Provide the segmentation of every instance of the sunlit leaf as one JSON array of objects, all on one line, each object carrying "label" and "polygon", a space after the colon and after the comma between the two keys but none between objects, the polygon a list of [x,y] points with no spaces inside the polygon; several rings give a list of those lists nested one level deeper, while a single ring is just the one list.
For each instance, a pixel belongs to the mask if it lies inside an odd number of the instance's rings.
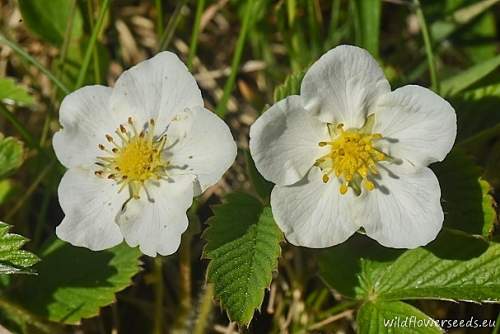
[{"label": "sunlit leaf", "polygon": [[300,94],[300,86],[303,78],[305,74],[305,71],[301,71],[303,72],[295,73],[290,75],[285,79],[284,83],[276,87],[274,91],[274,101],[276,102],[285,98],[290,95]]},{"label": "sunlit leaf", "polygon": [[13,78],[4,77],[0,79],[0,101],[7,102],[11,101],[23,105],[30,105],[34,102],[32,96],[28,93],[27,89],[20,85],[15,82]]},{"label": "sunlit leaf", "polygon": [[204,256],[211,260],[207,270],[207,278],[209,283],[213,283],[216,298],[220,300],[221,304],[226,310],[230,319],[241,324],[249,325],[255,310],[259,308],[263,301],[265,289],[269,287],[272,279],[272,273],[277,267],[277,263],[281,250],[279,245],[283,238],[282,234],[274,222],[270,208],[263,207],[261,203],[250,195],[236,193],[228,196],[225,204],[219,206],[214,209],[215,216],[209,221],[209,226],[204,234],[204,239],[208,241],[204,251]]},{"label": "sunlit leaf", "polygon": [[12,137],[4,137],[0,132],[0,178],[5,176],[12,171],[16,169],[23,163],[24,159],[24,147],[22,142]]},{"label": "sunlit leaf", "polygon": [[20,249],[28,240],[22,236],[16,234],[8,233],[10,226],[0,221],[0,274],[32,273],[33,271],[29,268],[39,261],[38,257],[27,251]]}]

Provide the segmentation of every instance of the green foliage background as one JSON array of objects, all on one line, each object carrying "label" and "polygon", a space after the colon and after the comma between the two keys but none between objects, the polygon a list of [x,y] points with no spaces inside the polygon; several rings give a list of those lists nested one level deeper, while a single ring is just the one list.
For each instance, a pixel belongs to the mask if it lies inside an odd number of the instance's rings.
[{"label": "green foliage background", "polygon": [[[416,320],[449,319],[478,319],[491,321],[491,325],[481,329],[461,328],[457,332],[498,333],[500,326],[500,249],[496,203],[500,180],[500,0],[175,0],[0,0],[0,221],[0,324],[15,333],[350,333],[409,333],[409,328],[386,328],[384,320],[414,316]],[[445,225],[437,239],[428,246],[406,251],[384,248],[360,233],[341,245],[320,251],[289,246],[273,220],[268,198],[273,185],[259,175],[248,151],[248,130],[253,121],[273,103],[299,91],[304,72],[321,54],[340,44],[355,44],[368,50],[382,66],[393,88],[412,83],[426,86],[445,97],[456,108],[459,134],[454,148],[445,161],[431,166],[441,183]],[[222,181],[197,199],[188,213],[190,224],[177,254],[164,258],[148,258],[124,244],[101,252],[93,252],[55,240],[54,229],[63,217],[57,198],[57,186],[64,170],[58,163],[50,145],[52,134],[58,129],[57,112],[63,96],[87,84],[112,84],[123,70],[163,50],[172,50],[184,60],[201,86],[206,104],[228,123],[239,146],[238,159]],[[433,326],[411,328],[413,333],[438,333],[449,328]]]}]

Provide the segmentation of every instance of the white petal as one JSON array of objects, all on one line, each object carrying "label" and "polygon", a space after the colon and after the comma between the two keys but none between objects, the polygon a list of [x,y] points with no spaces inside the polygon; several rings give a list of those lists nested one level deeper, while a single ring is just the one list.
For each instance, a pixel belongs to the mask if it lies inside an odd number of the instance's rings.
[{"label": "white petal", "polygon": [[154,202],[149,201],[143,190],[140,199],[136,200],[133,199],[128,202],[124,210],[118,217],[118,224],[127,243],[132,247],[139,245],[141,252],[149,256],[154,257],[157,253],[161,255],[169,255],[175,252],[179,247],[182,233],[186,230],[188,223],[186,212],[192,203],[193,191],[192,185],[193,181],[193,176],[178,176],[169,181],[161,181],[155,184],[148,182],[148,188],[149,196],[154,199]]},{"label": "white petal", "polygon": [[317,159],[328,152],[328,147],[319,147],[318,143],[329,139],[328,129],[326,125],[308,113],[302,106],[302,100],[300,96],[291,96],[276,103],[257,119],[250,129],[250,151],[259,172],[268,180],[280,185],[290,185],[302,179],[313,165]]},{"label": "white petal", "polygon": [[97,156],[102,155],[102,153],[98,148],[98,143],[105,143],[105,133],[112,133],[119,123],[116,122],[117,115],[111,113],[109,106],[109,100],[111,95],[112,89],[107,87],[97,86],[86,86],[66,96],[63,101],[60,108],[59,115],[60,122],[63,128],[56,133],[53,138],[53,146],[56,154],[61,163],[67,168],[79,166],[89,166],[94,164]]},{"label": "white petal", "polygon": [[113,181],[97,177],[91,171],[75,168],[67,171],[59,184],[58,193],[60,204],[65,214],[65,218],[56,229],[56,233],[59,238],[74,245],[88,248],[92,250],[100,250],[112,247],[120,243],[124,239],[115,221],[117,215],[128,196],[127,192],[118,193],[118,187]]},{"label": "white petal", "polygon": [[141,126],[150,119],[155,119],[157,123],[157,134],[165,131],[166,127],[174,116],[185,109],[197,106],[203,106],[202,96],[194,78],[176,55],[170,52],[161,52],[155,56],[136,65],[121,74],[115,85],[111,102],[113,109],[122,109]]},{"label": "white petal", "polygon": [[317,115],[323,121],[330,123],[343,122],[347,128],[360,128],[364,123],[367,115],[370,114],[378,97],[390,91],[390,86],[376,60],[365,50],[354,46],[342,45],[331,50],[325,54],[309,68],[302,82],[301,89],[301,95],[304,99],[305,107]]},{"label": "white petal", "polygon": [[275,186],[271,195],[271,205],[274,219],[285,235],[288,241],[294,245],[315,248],[329,247],[344,242],[359,228],[352,219],[352,206],[355,199],[352,190],[342,196],[339,191],[340,185],[336,179],[332,179],[326,184],[322,182],[322,175],[318,167],[313,167],[306,178],[291,186]]},{"label": "white petal", "polygon": [[237,151],[236,144],[227,125],[217,115],[202,107],[195,107],[187,111],[180,113],[172,121],[169,126],[167,133],[168,147],[166,151],[166,158],[173,167],[167,172],[175,174],[190,174],[196,176],[195,195],[198,195],[210,186],[218,182],[226,171],[233,163],[235,159]]},{"label": "white petal", "polygon": [[397,248],[414,248],[425,245],[435,239],[442,226],[444,216],[440,201],[441,192],[437,178],[429,168],[425,167],[415,171],[411,171],[407,168],[401,166],[389,165],[388,170],[380,169],[381,179],[376,182],[381,186],[366,194],[364,204],[363,225],[368,236],[378,241],[382,246]]},{"label": "white petal", "polygon": [[428,89],[418,86],[409,85],[398,89],[380,99],[376,109],[375,120],[373,131],[380,133],[385,137],[390,138],[387,146],[392,157],[406,160],[415,166],[421,167],[437,161],[442,161],[451,149],[455,140],[457,128],[455,111],[449,103],[439,96]]}]

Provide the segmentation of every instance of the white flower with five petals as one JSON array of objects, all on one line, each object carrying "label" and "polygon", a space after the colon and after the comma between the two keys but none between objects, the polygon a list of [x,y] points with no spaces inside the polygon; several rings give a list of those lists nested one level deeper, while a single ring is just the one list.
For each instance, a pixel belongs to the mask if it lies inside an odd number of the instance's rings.
[{"label": "white flower with five petals", "polygon": [[353,46],[339,46],[323,55],[306,73],[301,85],[300,95],[290,96],[269,108],[252,126],[250,132],[250,150],[258,170],[268,180],[276,184],[271,195],[271,207],[276,221],[291,244],[315,248],[329,247],[343,242],[362,227],[366,234],[384,246],[398,248],[416,248],[433,240],[441,229],[444,217],[440,202],[441,192],[437,178],[427,166],[431,163],[443,160],[452,147],[456,136],[456,115],[450,104],[428,89],[413,84],[392,91],[381,69],[367,51]]},{"label": "white flower with five petals", "polygon": [[118,79],[114,88],[95,85],[84,87],[65,97],[60,108],[60,122],[63,128],[54,135],[53,146],[58,159],[68,169],[61,181],[58,192],[60,204],[66,216],[56,230],[58,237],[75,245],[97,250],[105,249],[121,243],[124,238],[131,247],[139,246],[144,254],[151,256],[172,254],[177,250],[182,233],[187,229],[188,221],[185,211],[192,205],[192,198],[217,182],[234,161],[236,154],[236,145],[226,124],[213,113],[204,108],[201,93],[193,77],[182,62],[172,52],[162,52],[124,72]]}]

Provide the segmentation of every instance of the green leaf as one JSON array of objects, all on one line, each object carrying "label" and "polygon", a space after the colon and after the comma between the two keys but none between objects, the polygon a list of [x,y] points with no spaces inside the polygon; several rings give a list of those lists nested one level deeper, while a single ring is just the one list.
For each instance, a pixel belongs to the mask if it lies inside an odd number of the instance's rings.
[{"label": "green leaf", "polygon": [[247,169],[247,173],[249,176],[253,186],[259,197],[267,203],[269,200],[272,189],[274,185],[270,182],[264,179],[262,175],[258,171],[253,160],[249,150],[245,150],[245,157]]},{"label": "green leaf", "polygon": [[10,226],[0,221],[0,274],[9,274],[32,273],[32,272],[29,268],[39,261],[38,257],[31,253],[20,249],[27,241],[27,239],[20,235],[8,233]]},{"label": "green leaf", "polygon": [[274,91],[274,101],[276,102],[281,100],[291,95],[295,95],[300,93],[300,88],[301,82],[305,74],[305,70],[300,72],[289,75],[282,84],[276,87]]},{"label": "green leaf", "polygon": [[281,252],[280,243],[283,239],[282,233],[274,222],[270,208],[265,207],[256,199],[247,194],[234,193],[226,197],[226,203],[215,208],[214,212],[215,216],[209,220],[209,225],[203,236],[207,242],[204,252],[204,256],[211,260],[207,270],[207,281],[214,284],[214,293],[226,310],[230,319],[244,325],[248,325],[252,319],[254,311],[259,308],[263,301],[265,289],[269,287],[272,279],[272,273],[277,267],[278,258]]},{"label": "green leaf", "polygon": [[494,206],[494,201],[490,193],[491,189],[487,181],[481,179],[481,170],[464,153],[458,150],[453,150],[442,163],[436,164],[433,168],[440,182],[442,193],[443,205],[443,209],[446,213],[445,218],[445,226],[455,228],[473,234],[481,234],[488,237],[491,233],[496,219],[496,214]]},{"label": "green leaf", "polygon": [[98,315],[100,308],[115,302],[115,294],[132,284],[131,278],[140,271],[139,263],[140,251],[136,248],[130,248],[125,243],[107,250],[98,252],[94,252],[87,249],[73,246],[57,239],[52,242],[41,255],[42,261],[36,268],[39,273],[38,277],[24,280],[15,299],[24,307],[33,313],[53,321],[69,324],[78,324],[82,318],[88,318]]},{"label": "green leaf", "polygon": [[[18,0],[19,6],[24,21],[28,28],[40,37],[53,44],[59,46],[63,43],[65,34],[67,29],[71,13],[71,7],[72,1],[64,0]],[[76,39],[80,38],[83,32],[83,23],[80,11],[76,7],[72,21],[72,31],[71,35],[72,39]]]},{"label": "green leaf", "polygon": [[369,51],[374,57],[378,58],[379,54],[379,39],[380,29],[381,7],[381,0],[356,0],[355,3],[358,14],[357,17],[359,21],[360,33],[359,45]]},{"label": "green leaf", "polygon": [[497,69],[500,65],[500,55],[486,61],[476,65],[452,77],[445,80],[441,83],[442,95],[453,96],[463,91],[469,87]]},{"label": "green leaf", "polygon": [[[427,246],[403,252],[396,250],[382,250],[382,247],[364,237],[358,236],[341,247],[329,248],[319,259],[321,276],[331,288],[347,287],[352,296],[358,299],[368,301],[397,301],[403,299],[426,299],[459,300],[482,302],[500,302],[500,244],[496,242],[488,242],[480,237],[469,235],[457,230],[443,229],[436,240]],[[357,250],[361,246],[365,246],[364,250]],[[387,253],[381,257],[382,252]],[[351,262],[355,263],[347,266]]]},{"label": "green leaf", "polygon": [[4,77],[0,79],[0,101],[4,102],[9,100],[22,105],[33,105],[33,100],[32,96],[28,93],[27,89],[19,85],[12,78]]},{"label": "green leaf", "polygon": [[409,333],[422,334],[426,334],[443,333],[436,321],[414,307],[402,302],[392,302],[378,301],[376,302],[367,302],[360,307],[357,317],[357,322],[360,334],[377,334],[382,333],[405,334]]},{"label": "green leaf", "polygon": [[24,147],[22,142],[12,137],[4,137],[0,132],[0,178],[6,176],[10,172],[20,167],[24,159]]},{"label": "green leaf", "polygon": [[7,201],[12,193],[13,187],[11,180],[7,179],[3,180],[0,180],[0,205],[1,205]]}]

